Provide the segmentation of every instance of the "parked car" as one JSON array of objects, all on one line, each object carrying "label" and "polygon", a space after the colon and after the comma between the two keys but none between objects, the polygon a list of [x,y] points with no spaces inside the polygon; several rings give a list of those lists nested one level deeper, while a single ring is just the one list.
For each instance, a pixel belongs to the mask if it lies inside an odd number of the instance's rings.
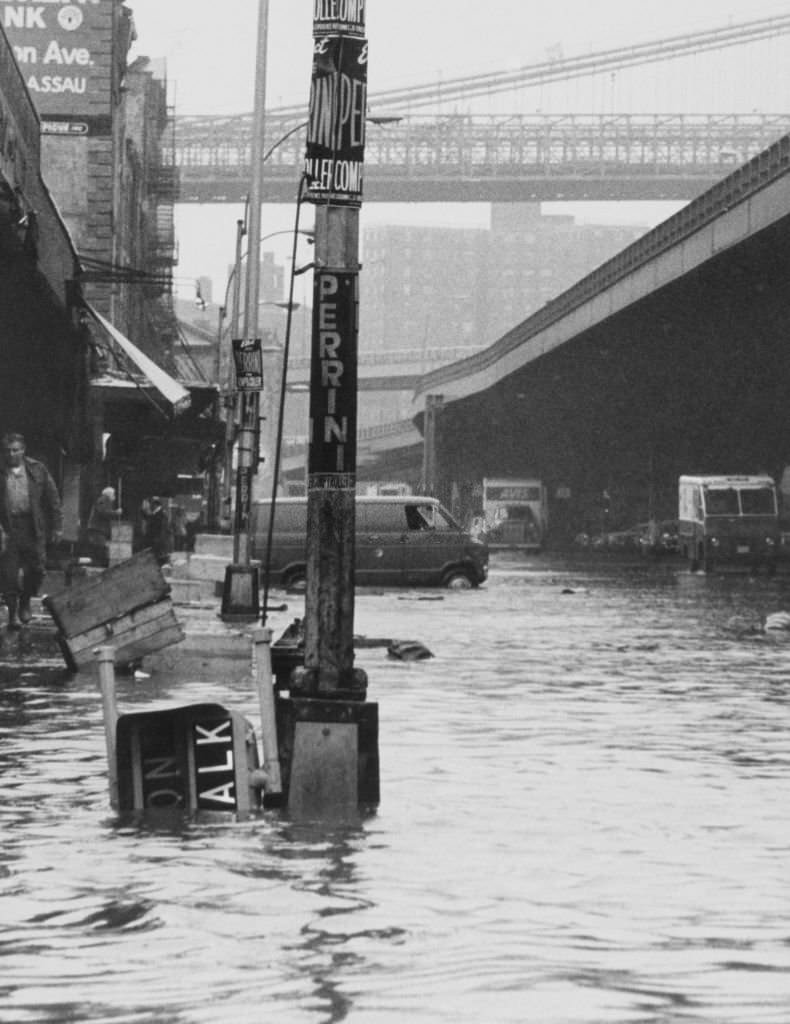
[{"label": "parked car", "polygon": [[639,539],[639,546],[643,554],[654,557],[675,554],[679,553],[679,527],[677,518],[668,520],[652,521],[645,525],[645,529]]}]

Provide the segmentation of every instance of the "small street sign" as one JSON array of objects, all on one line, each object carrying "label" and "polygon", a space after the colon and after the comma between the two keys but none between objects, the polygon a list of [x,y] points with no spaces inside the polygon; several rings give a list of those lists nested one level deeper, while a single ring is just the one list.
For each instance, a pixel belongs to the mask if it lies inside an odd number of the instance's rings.
[{"label": "small street sign", "polygon": [[261,338],[247,339],[239,339],[233,338],[232,344],[236,381],[236,390],[243,392],[261,390],[263,386],[263,366]]}]

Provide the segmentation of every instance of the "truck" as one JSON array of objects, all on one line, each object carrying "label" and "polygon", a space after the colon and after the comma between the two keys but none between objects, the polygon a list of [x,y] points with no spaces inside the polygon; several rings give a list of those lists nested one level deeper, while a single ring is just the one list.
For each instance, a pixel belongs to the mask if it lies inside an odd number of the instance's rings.
[{"label": "truck", "polygon": [[484,523],[484,538],[490,549],[511,548],[529,550],[540,550],[544,543],[548,520],[548,507],[546,489],[539,478],[484,478],[482,484],[482,508]]},{"label": "truck", "polygon": [[700,569],[710,573],[715,567],[743,567],[751,569],[764,568],[771,574],[775,571],[781,543],[778,496],[775,481],[768,474],[752,475],[683,475],[679,478],[678,501],[678,535],[680,552],[687,560],[692,571]]}]

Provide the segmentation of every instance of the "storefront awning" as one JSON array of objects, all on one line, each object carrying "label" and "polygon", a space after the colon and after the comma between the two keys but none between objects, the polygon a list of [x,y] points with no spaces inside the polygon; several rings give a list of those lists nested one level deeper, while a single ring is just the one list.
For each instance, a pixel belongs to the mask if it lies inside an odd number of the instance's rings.
[{"label": "storefront awning", "polygon": [[173,413],[178,413],[189,407],[191,400],[190,391],[168,374],[128,339],[103,316],[88,304],[87,311],[137,369],[146,380],[169,404]]}]

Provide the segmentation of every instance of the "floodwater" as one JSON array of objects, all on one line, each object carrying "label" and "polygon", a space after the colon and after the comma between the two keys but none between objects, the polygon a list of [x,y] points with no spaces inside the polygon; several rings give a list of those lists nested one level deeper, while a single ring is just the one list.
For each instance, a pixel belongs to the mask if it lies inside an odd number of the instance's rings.
[{"label": "floodwater", "polygon": [[[370,673],[369,699],[379,703],[382,799],[376,814],[355,825],[296,824],[275,810],[253,820],[166,828],[119,823],[109,811],[103,729],[93,675],[65,678],[57,671],[35,671],[0,686],[0,1022],[232,1022],[418,1024],[688,1024],[788,1024],[790,1013],[790,633],[760,634],[751,625],[790,607],[790,579],[692,576],[677,565],[544,558],[496,560],[489,583],[479,591],[358,594],[355,632],[423,641],[435,657],[410,664],[387,659],[383,649],[363,649],[357,660]],[[175,657],[168,671],[145,680],[119,679],[120,710],[217,699],[257,720],[257,703],[248,683],[184,676]]]}]

